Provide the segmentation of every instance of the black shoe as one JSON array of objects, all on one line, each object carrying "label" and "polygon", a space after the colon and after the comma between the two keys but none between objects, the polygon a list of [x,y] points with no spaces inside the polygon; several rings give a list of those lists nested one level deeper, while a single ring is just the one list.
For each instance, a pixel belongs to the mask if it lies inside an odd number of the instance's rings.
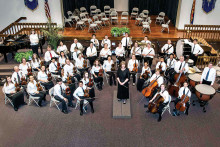
[{"label": "black shoe", "polygon": [[67,106],[74,108],[73,104]]},{"label": "black shoe", "polygon": [[23,105],[27,105],[26,101],[25,103],[24,101]]},{"label": "black shoe", "polygon": [[43,107],[41,106],[43,105],[38,103],[39,107]]},{"label": "black shoe", "polygon": [[94,109],[92,109],[91,112],[94,113]]},{"label": "black shoe", "polygon": [[83,112],[80,112],[80,116],[84,115],[83,114]]},{"label": "black shoe", "polygon": [[163,117],[159,117],[158,120],[158,122],[160,122],[162,118]]},{"label": "black shoe", "polygon": [[151,111],[147,110],[146,113],[149,113]]},{"label": "black shoe", "polygon": [[144,108],[147,108],[149,106],[146,104],[144,104]]},{"label": "black shoe", "polygon": [[115,87],[117,85],[115,81],[114,83]]},{"label": "black shoe", "polygon": [[188,115],[188,111],[186,111],[185,114]]},{"label": "black shoe", "polygon": [[14,111],[18,111],[18,108],[14,108]]},{"label": "black shoe", "polygon": [[118,99],[118,101],[121,101],[121,99]]},{"label": "black shoe", "polygon": [[61,111],[65,114],[68,114],[67,110],[63,110]]}]

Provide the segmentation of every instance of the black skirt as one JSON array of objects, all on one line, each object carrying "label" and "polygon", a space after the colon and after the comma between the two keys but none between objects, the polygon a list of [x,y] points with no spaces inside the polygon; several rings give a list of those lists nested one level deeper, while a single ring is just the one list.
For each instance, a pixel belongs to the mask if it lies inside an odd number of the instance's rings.
[{"label": "black skirt", "polygon": [[[124,85],[120,85],[118,82],[118,87],[117,98],[120,99],[129,99],[129,86],[127,81]],[[118,69],[117,73],[117,77],[119,78],[121,82],[123,82],[127,79],[129,79],[129,70],[127,69],[126,68],[123,72],[121,69]]]}]

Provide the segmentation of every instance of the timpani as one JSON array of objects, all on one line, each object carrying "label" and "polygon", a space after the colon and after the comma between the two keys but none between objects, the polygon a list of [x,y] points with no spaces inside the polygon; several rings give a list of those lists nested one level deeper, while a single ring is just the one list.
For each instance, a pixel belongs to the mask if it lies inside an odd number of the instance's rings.
[{"label": "timpani", "polygon": [[194,74],[190,74],[188,75],[189,81],[189,85],[193,87],[194,89],[196,85],[200,83],[201,79],[201,75],[196,73]]}]

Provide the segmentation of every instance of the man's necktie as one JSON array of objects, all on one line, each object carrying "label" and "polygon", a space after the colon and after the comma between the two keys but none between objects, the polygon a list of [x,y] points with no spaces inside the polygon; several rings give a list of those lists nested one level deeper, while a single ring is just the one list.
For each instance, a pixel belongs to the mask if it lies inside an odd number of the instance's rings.
[{"label": "man's necktie", "polygon": [[195,45],[194,45],[192,53],[193,54],[195,47]]},{"label": "man's necktie", "polygon": [[60,84],[61,95],[63,95],[63,93],[61,85]]},{"label": "man's necktie", "polygon": [[17,74],[18,84],[20,84],[20,77],[18,72]]},{"label": "man's necktie", "polygon": [[127,36],[126,38],[126,48],[127,46]]},{"label": "man's necktie", "polygon": [[51,59],[52,57],[52,56],[51,52],[49,52],[50,54]]},{"label": "man's necktie", "polygon": [[206,78],[206,82],[208,79],[209,74],[210,72],[210,68],[209,71],[207,73]]},{"label": "man's necktie", "polygon": [[185,89],[184,87],[183,94],[184,96],[185,94]]},{"label": "man's necktie", "polygon": [[182,66],[182,62],[179,68],[179,70],[181,70]]},{"label": "man's necktie", "polygon": [[75,47],[78,49],[77,42]]},{"label": "man's necktie", "polygon": [[54,62],[54,65],[57,69],[57,66]]}]

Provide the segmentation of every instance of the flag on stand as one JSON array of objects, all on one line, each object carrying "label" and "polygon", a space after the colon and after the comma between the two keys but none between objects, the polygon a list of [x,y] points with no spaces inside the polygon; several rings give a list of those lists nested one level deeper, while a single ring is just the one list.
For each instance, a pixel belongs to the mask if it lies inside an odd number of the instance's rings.
[{"label": "flag on stand", "polygon": [[51,18],[49,5],[48,2],[48,0],[45,0],[44,9],[45,9],[45,13],[48,19],[50,19]]},{"label": "flag on stand", "polygon": [[196,0],[193,0],[193,3],[190,16],[190,24],[193,24],[195,11],[195,6]]}]

